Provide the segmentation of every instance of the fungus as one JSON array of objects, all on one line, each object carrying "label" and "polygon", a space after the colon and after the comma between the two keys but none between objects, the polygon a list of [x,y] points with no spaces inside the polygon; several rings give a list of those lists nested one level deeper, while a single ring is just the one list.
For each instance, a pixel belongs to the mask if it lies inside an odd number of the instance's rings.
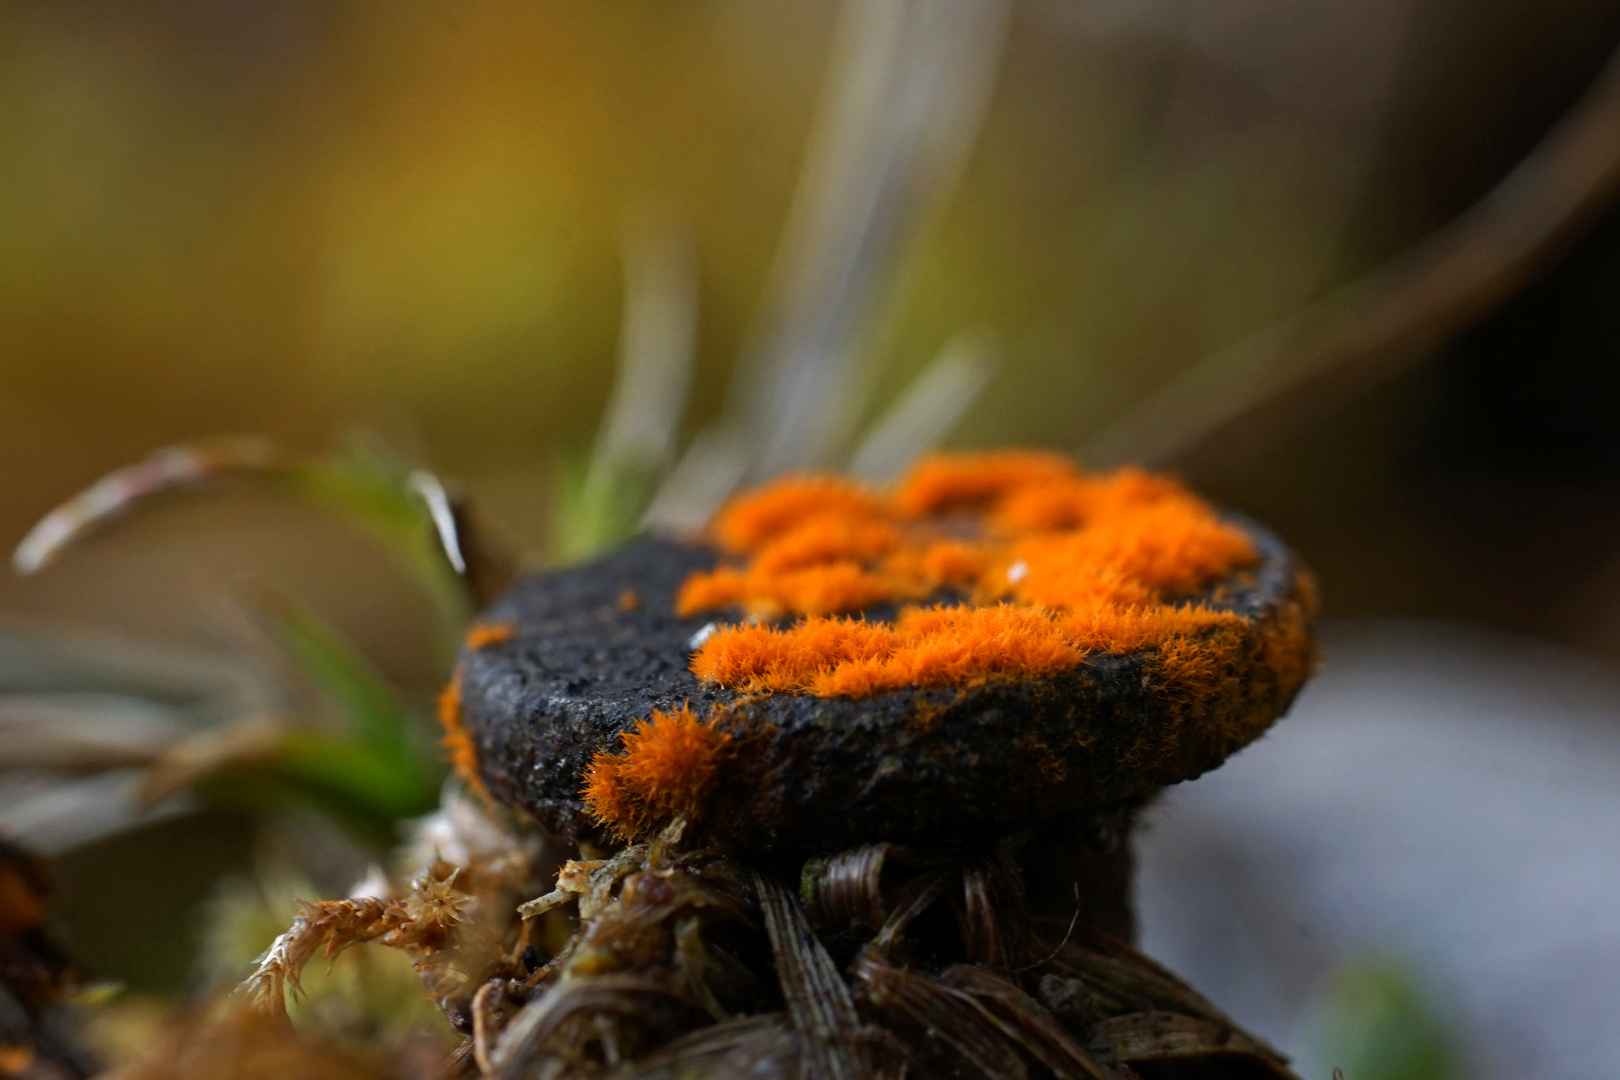
[{"label": "fungus", "polygon": [[[646,540],[591,563],[531,578],[495,604],[472,631],[440,706],[446,741],[461,776],[582,848],[518,910],[535,931],[483,951],[501,957],[481,986],[456,984],[470,1017],[464,1054],[486,1075],[953,1076],[1291,1078],[1281,1057],[1131,947],[1129,827],[1140,804],[1161,787],[1202,773],[1263,732],[1286,708],[1311,668],[1314,586],[1284,546],[1261,527],[1212,507],[1172,480],[1131,469],[1094,475],[1053,454],[1013,452],[930,457],[888,491],[836,477],[790,476],[732,500],[700,538]],[[395,903],[348,901],[309,911],[276,956],[417,928],[438,936],[460,927],[458,897],[436,922]],[[516,971],[522,943],[552,942],[549,960]]]},{"label": "fungus", "polygon": [[1090,474],[1057,454],[1008,451],[928,457],[888,491],[833,476],[789,476],[733,499],[698,540],[651,539],[587,565],[531,579],[489,610],[484,625],[521,627],[497,649],[470,638],[456,707],[446,711],[447,740],[459,766],[560,833],[586,839],[643,837],[679,818],[729,850],[813,851],[878,839],[916,843],[937,836],[990,839],[1030,822],[1135,798],[1208,769],[1263,731],[1284,710],[1311,667],[1310,589],[1286,548],[1259,527],[1213,508],[1172,479],[1132,469]]},{"label": "fungus", "polygon": [[[471,788],[481,796],[488,797],[488,790],[479,774],[477,748],[463,723],[461,697],[462,668],[458,666],[441,692],[437,704],[437,713],[442,731],[441,743],[456,774]],[[469,648],[478,648],[472,644],[469,634]]]},{"label": "fungus", "polygon": [[519,629],[515,623],[506,622],[474,623],[467,631],[464,639],[466,647],[470,650],[480,650],[507,643],[518,635]]},{"label": "fungus", "polygon": [[590,812],[625,838],[647,831],[649,825],[682,817],[697,818],[704,798],[732,738],[697,717],[688,706],[668,712],[658,711],[622,734],[623,750],[616,755],[605,750],[594,755],[583,790],[584,801]]}]

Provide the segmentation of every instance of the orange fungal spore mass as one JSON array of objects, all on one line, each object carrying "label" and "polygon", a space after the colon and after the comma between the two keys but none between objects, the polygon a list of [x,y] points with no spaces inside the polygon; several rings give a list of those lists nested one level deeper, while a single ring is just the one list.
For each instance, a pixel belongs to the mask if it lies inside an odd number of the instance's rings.
[{"label": "orange fungal spore mass", "polygon": [[[681,615],[734,607],[758,620],[794,620],[782,626],[737,624],[711,634],[692,659],[693,672],[706,680],[749,692],[860,696],[912,686],[964,685],[989,679],[1038,676],[1073,667],[1089,653],[1161,649],[1166,672],[1204,683],[1218,660],[1220,630],[1242,623],[1239,616],[1177,601],[1257,560],[1249,537],[1173,480],[1132,469],[1090,475],[1059,455],[1022,451],[937,456],[922,461],[887,494],[836,478],[794,476],[734,499],[715,519],[712,534],[734,560],[688,578],[676,599]],[[884,603],[900,606],[894,622],[837,617]]]},{"label": "orange fungal spore mass", "polygon": [[518,637],[519,629],[515,623],[506,622],[496,623],[475,623],[466,631],[465,644],[469,649],[478,650],[493,647],[510,641]]},{"label": "orange fungal spore mass", "polygon": [[478,756],[477,749],[463,722],[461,685],[463,672],[458,667],[440,693],[437,704],[438,717],[443,733],[441,744],[447,752],[454,770],[470,788],[481,795],[487,795],[487,790],[478,772]]},{"label": "orange fungal spore mass", "polygon": [[622,753],[597,752],[586,774],[583,798],[587,810],[625,837],[639,835],[652,823],[666,821],[682,814],[695,817],[728,749],[732,738],[685,707],[670,712],[658,711],[621,735]]}]

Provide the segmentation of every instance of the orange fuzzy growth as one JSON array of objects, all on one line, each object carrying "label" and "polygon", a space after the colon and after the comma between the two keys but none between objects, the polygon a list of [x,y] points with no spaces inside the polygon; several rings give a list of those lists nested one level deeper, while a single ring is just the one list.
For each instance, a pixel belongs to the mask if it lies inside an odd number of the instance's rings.
[{"label": "orange fuzzy growth", "polygon": [[981,506],[1018,489],[1062,483],[1078,478],[1079,471],[1072,461],[1058,454],[1015,450],[979,454],[933,455],[924,459],[912,469],[895,493],[894,502],[900,512],[908,516],[933,515],[961,507]]},{"label": "orange fuzzy growth", "polygon": [[518,635],[519,629],[514,622],[473,624],[465,634],[465,644],[468,649],[475,651],[505,643],[512,640]]},{"label": "orange fuzzy growth", "polygon": [[732,502],[719,513],[712,525],[712,531],[723,546],[735,552],[749,552],[818,514],[834,516],[847,520],[881,516],[881,503],[877,497],[853,481],[827,476],[800,476],[781,479]]},{"label": "orange fuzzy growth", "polygon": [[634,836],[646,826],[643,808],[632,798],[619,770],[620,758],[604,751],[595,754],[586,772],[582,795],[582,800],[587,811],[600,822],[608,825],[622,836]]},{"label": "orange fuzzy growth", "polygon": [[915,686],[968,685],[999,677],[1048,675],[1075,666],[1084,654],[1065,639],[1057,627],[1041,613],[1005,606],[988,607],[933,607],[907,610],[897,620],[893,647],[883,656],[837,664],[816,673],[808,689],[818,696],[858,697]]},{"label": "orange fuzzy growth", "polygon": [[1013,558],[1025,565],[1024,575],[1011,591],[1020,601],[1047,607],[1063,607],[1097,595],[1099,588],[1112,592],[1121,602],[1142,603],[1162,595],[1182,595],[1254,561],[1257,555],[1246,533],[1218,519],[1204,503],[1184,495],[1103,518],[1078,531],[1037,535],[1013,545]]},{"label": "orange fuzzy growth", "polygon": [[684,617],[717,607],[741,606],[756,614],[773,617],[786,612],[824,614],[863,608],[890,598],[893,591],[887,582],[863,569],[858,562],[848,561],[812,566],[776,574],[753,570],[746,573],[730,567],[720,567],[709,573],[695,573],[684,582],[676,598],[676,612]]},{"label": "orange fuzzy growth", "polygon": [[966,685],[1000,677],[1049,675],[1072,667],[1090,652],[1133,652],[1241,625],[1241,616],[1199,607],[1122,608],[1099,604],[1085,611],[1063,615],[1015,606],[914,608],[903,611],[895,623],[811,616],[782,629],[758,625],[727,626],[712,634],[694,655],[690,668],[702,679],[751,692],[783,692],[856,697],[914,686]]},{"label": "orange fuzzy growth", "polygon": [[1224,631],[1199,637],[1179,635],[1171,637],[1160,645],[1156,659],[1166,689],[1175,696],[1188,701],[1209,699],[1221,690],[1224,684],[1236,679],[1234,669],[1242,639],[1235,629],[1228,628]]},{"label": "orange fuzzy growth", "polygon": [[783,630],[760,625],[727,626],[713,633],[692,657],[691,670],[702,679],[751,691],[778,690],[809,692],[816,677],[841,664],[875,661],[892,654],[896,644],[895,628],[887,623],[812,615]]},{"label": "orange fuzzy growth", "polygon": [[478,770],[478,755],[476,747],[462,720],[462,671],[458,666],[439,696],[436,709],[443,733],[441,743],[447,752],[454,770],[469,787],[483,797],[489,795]]},{"label": "orange fuzzy growth", "polygon": [[698,718],[689,707],[667,712],[655,711],[650,720],[639,720],[634,728],[622,734],[623,751],[617,755],[601,752],[595,755],[588,771],[583,796],[588,811],[627,839],[681,815],[696,819],[731,741],[730,736]]},{"label": "orange fuzzy growth", "polygon": [[1120,606],[1101,601],[1054,618],[1065,637],[1087,652],[1123,654],[1156,647],[1178,638],[1196,637],[1207,631],[1240,626],[1244,621],[1241,616],[1228,612],[1217,612],[1201,606],[1173,607],[1164,605]]},{"label": "orange fuzzy growth", "polygon": [[1093,521],[1104,520],[1175,497],[1192,499],[1173,479],[1148,473],[1133,467],[1126,467],[1105,476],[1074,476],[1015,487],[1007,491],[995,504],[993,514],[996,525],[1005,532],[1019,534],[1077,529]]},{"label": "orange fuzzy growth", "polygon": [[678,590],[675,602],[675,612],[683,618],[703,611],[732,606],[742,606],[749,596],[747,575],[733,567],[721,566],[709,572],[697,572],[689,576]]},{"label": "orange fuzzy growth", "polygon": [[[691,669],[704,679],[742,690],[856,696],[909,686],[949,685],[1001,677],[1033,676],[1069,667],[1091,652],[1129,652],[1181,641],[1201,642],[1239,617],[1170,603],[1221,579],[1258,558],[1247,535],[1171,479],[1128,468],[1104,475],[1086,474],[1066,458],[1053,454],[1005,451],[978,455],[938,455],[924,460],[887,496],[845,480],[796,477],[738,497],[721,512],[712,531],[721,544],[744,559],[689,576],[677,596],[677,612],[684,616],[721,608],[740,609],[758,619],[800,618],[788,627],[728,626],[713,634],[695,654]],[[830,617],[884,603],[909,604],[927,601],[947,588],[964,596],[972,605],[902,609],[894,624]]]},{"label": "orange fuzzy growth", "polygon": [[885,522],[858,517],[852,518],[831,514],[820,514],[783,532],[757,554],[751,565],[759,572],[770,575],[825,563],[849,560],[872,560],[887,554],[901,545],[901,535],[898,529]]},{"label": "orange fuzzy growth", "polygon": [[881,578],[864,570],[859,563],[846,561],[796,570],[771,578],[767,598],[783,610],[811,615],[819,615],[863,608],[890,598],[890,589]]}]

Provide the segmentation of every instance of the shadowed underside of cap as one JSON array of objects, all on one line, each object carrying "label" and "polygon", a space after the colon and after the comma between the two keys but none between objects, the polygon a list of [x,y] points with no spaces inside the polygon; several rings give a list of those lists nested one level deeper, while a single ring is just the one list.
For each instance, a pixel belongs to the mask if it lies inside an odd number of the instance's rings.
[{"label": "shadowed underside of cap", "polygon": [[735,502],[701,543],[651,539],[587,565],[531,578],[495,605],[473,632],[443,712],[462,775],[571,836],[637,835],[683,813],[717,843],[741,849],[823,850],[866,841],[975,841],[1071,810],[1107,804],[1200,774],[1258,735],[1286,708],[1312,666],[1310,585],[1286,549],[1264,529],[1212,510],[1169,481],[1134,472],[1089,477],[1058,457],[998,454],[926,462],[892,493],[875,493],[832,479],[785,481]]}]

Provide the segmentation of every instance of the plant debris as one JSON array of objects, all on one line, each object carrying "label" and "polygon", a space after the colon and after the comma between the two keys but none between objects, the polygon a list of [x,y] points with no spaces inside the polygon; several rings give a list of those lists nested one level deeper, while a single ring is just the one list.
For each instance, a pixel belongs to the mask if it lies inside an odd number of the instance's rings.
[{"label": "plant debris", "polygon": [[17,846],[0,838],[0,1076],[9,1080],[74,1080],[91,1075],[91,1064],[78,1048],[63,1005],[87,984],[87,972],[53,939],[46,926],[52,902],[49,876],[44,862]]},{"label": "plant debris", "polygon": [[[801,890],[790,889],[776,873],[746,868],[723,854],[690,846],[679,822],[651,842],[629,846],[609,859],[568,862],[551,893],[522,909],[537,918],[576,904],[579,924],[564,946],[523,973],[501,966],[472,994],[469,1033],[452,1066],[463,1076],[502,1080],[734,1076],[860,1080],[907,1077],[1127,1080],[1147,1065],[1155,1076],[1289,1078],[1284,1058],[1236,1025],[1184,984],[1122,943],[1084,924],[1077,928],[1028,916],[1015,859],[980,861],[877,844],[804,864]],[[514,929],[495,950],[510,952],[522,933]]]}]

